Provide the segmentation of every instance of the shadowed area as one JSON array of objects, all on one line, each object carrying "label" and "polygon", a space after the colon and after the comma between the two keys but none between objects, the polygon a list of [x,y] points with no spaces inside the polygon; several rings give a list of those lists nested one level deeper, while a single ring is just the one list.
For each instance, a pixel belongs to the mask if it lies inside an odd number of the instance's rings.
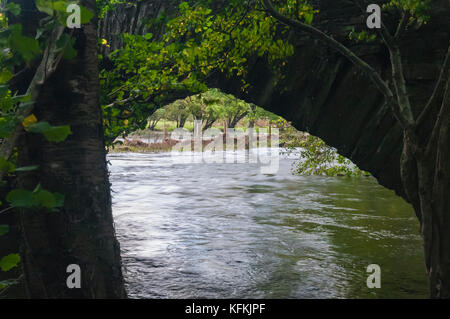
[{"label": "shadowed area", "polygon": [[[343,57],[314,40],[303,34],[292,32],[286,36],[295,46],[295,54],[288,62],[283,71],[285,78],[275,86],[273,73],[263,58],[249,59],[249,70],[247,80],[251,85],[248,93],[241,92],[241,80],[225,78],[218,73],[210,79],[210,87],[216,87],[247,101],[252,102],[282,116],[293,123],[294,127],[320,137],[329,145],[336,147],[341,154],[349,158],[361,168],[372,173],[382,185],[394,190],[404,197],[400,179],[400,157],[403,143],[401,129],[394,119],[383,98],[366,76]],[[450,37],[449,3],[445,0],[437,0],[441,4],[434,9],[430,23],[421,27],[418,31],[411,32],[399,42],[403,55],[407,82],[414,110],[417,114],[431,93],[446,51]],[[349,28],[365,21],[362,14],[352,1],[317,0],[312,2],[320,12],[315,22],[324,30],[328,31],[345,43],[358,55],[381,71],[384,76],[389,77],[389,53],[378,41],[372,44],[362,44],[350,43],[347,39]],[[169,15],[180,1],[145,0],[139,2],[134,6],[118,6],[114,12],[108,12],[100,31],[101,37],[107,38],[112,50],[121,46],[119,35],[125,32],[141,34],[152,32],[157,38],[163,31],[161,26],[156,29],[147,29],[145,19],[156,18],[162,11]],[[213,5],[220,6],[222,0],[214,0]],[[389,16],[384,16],[385,23],[389,25]],[[424,131],[429,131],[431,123],[425,126]]]}]

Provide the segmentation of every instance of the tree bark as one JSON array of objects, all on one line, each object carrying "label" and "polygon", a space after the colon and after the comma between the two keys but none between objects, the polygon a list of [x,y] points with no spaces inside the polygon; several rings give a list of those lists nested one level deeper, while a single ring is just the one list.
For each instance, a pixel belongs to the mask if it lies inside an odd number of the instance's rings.
[{"label": "tree bark", "polygon": [[425,257],[430,286],[430,293],[432,298],[450,298],[450,203],[448,197],[450,193],[450,94],[449,86],[450,82],[450,73],[448,70],[446,87],[441,108],[431,138],[429,146],[436,145],[435,151],[428,149],[424,156],[418,158],[419,194],[422,217],[421,228],[424,241]]},{"label": "tree bark", "polygon": [[[70,125],[72,133],[67,140],[59,144],[47,142],[41,135],[29,134],[22,134],[19,144],[19,156],[18,161],[20,165],[39,165],[39,170],[20,175],[19,182],[22,188],[33,189],[39,183],[46,189],[59,192],[65,195],[64,207],[58,212],[51,213],[44,211],[20,211],[20,223],[23,240],[21,255],[27,295],[32,298],[126,298],[122,275],[119,245],[115,237],[111,206],[110,187],[108,175],[99,96],[97,40],[97,22],[94,18],[91,22],[74,31],[75,45],[79,55],[72,61],[63,60],[55,72],[42,87],[41,93],[36,103],[34,113],[39,121],[46,121],[53,125]],[[68,288],[66,282],[68,276],[67,267],[72,264],[77,264],[81,270],[81,288]],[[87,8],[95,11],[95,0],[84,0],[80,3]]]},{"label": "tree bark", "polygon": [[401,163],[401,175],[406,196],[413,206],[420,223],[423,240],[426,270],[428,275],[430,295],[431,298],[450,298],[450,213],[450,207],[448,196],[450,192],[450,92],[449,88],[450,74],[447,70],[447,82],[439,113],[437,117],[429,140],[423,145],[418,145],[408,136],[408,132],[404,131],[404,146]]}]

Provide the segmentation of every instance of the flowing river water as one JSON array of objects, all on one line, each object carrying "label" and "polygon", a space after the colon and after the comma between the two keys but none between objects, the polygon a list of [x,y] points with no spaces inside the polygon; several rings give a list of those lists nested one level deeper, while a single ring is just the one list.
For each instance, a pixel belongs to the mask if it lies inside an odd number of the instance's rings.
[{"label": "flowing river water", "polygon": [[[290,173],[295,159],[287,157],[280,159],[279,173],[264,175],[256,164],[182,164],[171,161],[171,153],[147,154],[109,154],[113,199],[113,211],[117,235],[121,246],[127,290],[131,298],[427,298],[428,294],[419,227],[412,208],[391,191],[379,186],[373,178],[295,176]],[[378,264],[381,268],[381,288],[368,289],[366,282],[368,275],[366,267],[371,264]]]}]

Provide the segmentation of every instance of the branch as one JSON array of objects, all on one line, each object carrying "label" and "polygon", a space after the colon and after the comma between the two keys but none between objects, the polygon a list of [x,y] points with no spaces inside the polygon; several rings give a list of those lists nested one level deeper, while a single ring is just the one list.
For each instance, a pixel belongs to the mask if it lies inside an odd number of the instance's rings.
[{"label": "branch", "polygon": [[403,129],[408,129],[411,125],[410,119],[405,117],[396,100],[393,93],[385,81],[381,77],[379,73],[367,63],[357,56],[349,49],[345,46],[320,30],[310,25],[304,23],[300,21],[291,19],[278,12],[273,6],[270,0],[261,0],[265,8],[274,18],[287,25],[297,30],[305,32],[320,40],[333,49],[339,52],[349,60],[357,67],[366,74],[385,98],[386,102],[390,107],[395,117]]},{"label": "branch", "polygon": [[434,103],[440,91],[444,88],[445,82],[445,78],[450,69],[450,45],[449,45],[445,59],[441,69],[440,75],[438,79],[433,92],[429,100],[419,116],[416,122],[416,125],[419,126],[422,124],[426,116],[430,110]]},{"label": "branch", "polygon": [[[406,123],[406,127],[412,131],[415,123],[407,90],[406,81],[404,76],[402,59],[400,50],[397,43],[399,39],[406,27],[410,16],[409,12],[405,11],[402,11],[402,16],[398,24],[396,33],[393,37],[389,30],[381,19],[381,29],[377,29],[383,41],[388,49],[390,56],[393,81],[396,92],[398,109],[403,121]],[[354,3],[361,9],[362,13],[366,13],[358,0],[353,0]]]},{"label": "branch", "polygon": [[388,47],[390,55],[391,64],[393,81],[396,92],[398,104],[399,109],[402,115],[404,120],[408,123],[408,127],[411,128],[415,126],[415,123],[412,111],[412,109],[409,97],[403,70],[403,66],[401,54],[399,47],[395,44],[389,44]]},{"label": "branch", "polygon": [[[56,69],[61,57],[56,55],[56,51],[57,47],[56,43],[63,33],[65,27],[59,26],[53,30],[50,40],[50,43],[45,50],[41,62],[36,71],[34,76],[29,85],[29,86],[25,94],[30,96],[30,100],[35,102],[39,96],[41,88],[50,75],[52,75]],[[9,137],[4,139],[0,148],[0,157],[8,159],[12,154],[13,149],[17,142],[22,132],[22,125],[18,124],[13,132]],[[16,116],[21,117],[26,117],[30,115],[34,107],[34,103],[25,102],[20,104],[16,113]],[[4,173],[0,173],[0,181],[3,177]]]},{"label": "branch", "polygon": [[442,120],[443,115],[444,117],[444,112],[447,112],[446,107],[450,107],[450,68],[446,73],[447,81],[445,81],[445,89],[443,98],[440,110],[433,128],[430,139],[426,148],[426,152],[425,154],[429,156],[430,155],[433,148],[433,145],[438,142],[439,131],[441,126]]},{"label": "branch", "polygon": [[1,211],[0,210],[0,214],[4,213],[10,210],[16,208],[14,207],[9,207],[5,209]]},{"label": "branch", "polygon": [[121,104],[129,102],[137,98],[138,97],[132,96],[130,97],[129,97],[125,99],[119,100],[107,105],[104,107],[112,107],[118,104]]},{"label": "branch", "polygon": [[[388,49],[390,57],[393,81],[396,93],[399,111],[402,117],[403,121],[407,123],[407,128],[410,129],[414,127],[415,123],[407,88],[403,68],[403,64],[400,50],[395,37],[391,35],[386,25],[381,21],[382,27],[378,31],[381,35],[383,41]],[[401,20],[396,31],[399,31],[403,22]]]},{"label": "branch", "polygon": [[402,17],[398,25],[396,32],[394,36],[394,39],[399,40],[403,34],[406,29],[407,25],[408,25],[409,19],[411,16],[409,12],[407,11],[403,11],[402,13]]},{"label": "branch", "polygon": [[[403,64],[400,50],[398,44],[397,44],[400,37],[407,25],[410,14],[406,11],[402,11],[402,16],[398,24],[396,32],[393,37],[386,25],[385,25],[381,19],[381,28],[377,30],[389,51],[391,64],[393,82],[396,93],[399,112],[404,122],[407,123],[407,128],[411,131],[415,124],[405,79],[403,69]],[[357,0],[353,0],[360,8],[364,12],[363,8]]]}]

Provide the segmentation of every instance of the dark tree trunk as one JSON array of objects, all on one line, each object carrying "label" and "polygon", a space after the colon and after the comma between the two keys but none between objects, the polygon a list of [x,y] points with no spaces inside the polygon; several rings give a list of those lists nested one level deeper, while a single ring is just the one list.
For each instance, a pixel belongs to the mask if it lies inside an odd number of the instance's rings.
[{"label": "dark tree trunk", "polygon": [[212,119],[208,118],[202,122],[204,123],[202,131],[205,131],[212,127],[216,120],[217,119]]},{"label": "dark tree trunk", "polygon": [[149,124],[149,130],[155,130],[156,126],[159,122],[159,120],[157,121],[151,121]]},{"label": "dark tree trunk", "polygon": [[[23,188],[32,189],[39,183],[46,189],[65,194],[64,208],[54,213],[27,210],[20,213],[20,219],[23,242],[21,249],[22,263],[27,295],[32,298],[126,298],[121,269],[120,248],[115,236],[111,207],[110,187],[108,176],[99,94],[97,42],[97,23],[96,19],[74,31],[78,56],[74,60],[62,62],[53,76],[45,83],[33,112],[40,121],[46,121],[53,125],[70,125],[73,134],[65,141],[59,144],[47,142],[41,135],[25,134],[21,137],[19,148],[19,165],[39,165],[39,170],[20,176],[19,183]],[[69,264],[78,264],[81,270],[81,288],[69,289],[66,284],[67,276],[66,270]],[[95,0],[82,0],[82,5],[95,11]]]},{"label": "dark tree trunk", "polygon": [[187,119],[187,117],[185,116],[180,116],[179,123],[177,124],[177,128],[183,128],[185,126]]},{"label": "dark tree trunk", "polygon": [[447,90],[442,105],[441,111],[436,122],[434,133],[430,140],[431,149],[417,160],[418,184],[421,218],[421,230],[424,240],[425,260],[429,279],[430,289],[430,294],[432,298],[450,298],[450,202],[449,198],[450,192],[450,94],[447,81]]},{"label": "dark tree trunk", "polygon": [[448,74],[447,89],[444,94],[438,115],[433,123],[430,136],[424,143],[419,145],[407,132],[404,133],[403,148],[401,163],[401,176],[406,197],[413,206],[420,223],[420,229],[424,242],[425,263],[429,281],[430,297],[435,298],[450,298],[450,203],[448,197],[450,193],[450,93],[448,89],[450,78],[450,74]]},{"label": "dark tree trunk", "polygon": [[235,128],[238,123],[246,116],[247,116],[248,112],[244,112],[246,113],[239,114],[235,116],[230,119],[229,119],[228,123],[228,127],[231,128]]}]

